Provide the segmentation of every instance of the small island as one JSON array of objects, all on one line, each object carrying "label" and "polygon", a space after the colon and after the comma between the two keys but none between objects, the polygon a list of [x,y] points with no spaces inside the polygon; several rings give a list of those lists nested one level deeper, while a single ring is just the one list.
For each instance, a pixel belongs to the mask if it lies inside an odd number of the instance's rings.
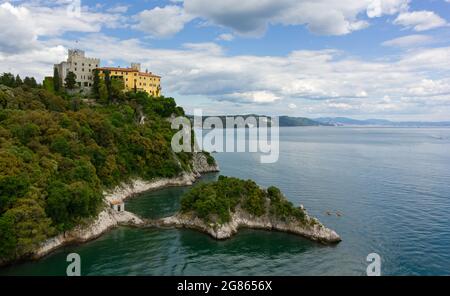
[{"label": "small island", "polygon": [[181,210],[173,216],[161,219],[155,222],[156,226],[163,227],[175,227],[195,229],[207,233],[216,239],[228,239],[238,232],[238,228],[248,228],[280,231],[294,234],[326,244],[340,243],[341,237],[334,231],[327,228],[315,218],[309,216],[303,206],[296,207],[286,199],[279,189],[275,187],[270,187],[266,190],[259,187],[253,180],[241,180],[236,178],[220,176],[217,182],[199,184],[183,196],[181,203]]}]

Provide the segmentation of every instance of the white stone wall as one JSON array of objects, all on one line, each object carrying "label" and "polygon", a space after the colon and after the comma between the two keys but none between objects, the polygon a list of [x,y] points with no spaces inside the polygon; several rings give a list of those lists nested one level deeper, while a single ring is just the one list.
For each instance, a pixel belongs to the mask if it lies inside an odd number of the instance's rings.
[{"label": "white stone wall", "polygon": [[93,58],[89,58],[85,57],[84,51],[78,50],[69,50],[69,54],[67,62],[63,62],[57,65],[59,72],[63,85],[66,77],[69,72],[73,72],[76,76],[76,81],[79,86],[84,89],[90,89],[93,84],[93,69],[100,67],[100,59]]}]

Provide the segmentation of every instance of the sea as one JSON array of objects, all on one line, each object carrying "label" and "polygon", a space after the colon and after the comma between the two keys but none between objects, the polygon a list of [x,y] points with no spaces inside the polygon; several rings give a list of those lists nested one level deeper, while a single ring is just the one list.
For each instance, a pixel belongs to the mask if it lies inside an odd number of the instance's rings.
[{"label": "sea", "polygon": [[[341,236],[342,242],[336,245],[327,246],[290,234],[257,230],[241,229],[237,235],[227,241],[217,241],[200,232],[183,229],[139,229],[123,227],[115,229],[88,243],[64,247],[37,262],[28,262],[0,269],[0,275],[66,275],[67,255],[74,252],[80,255],[82,275],[338,275],[366,275],[369,254],[377,253],[381,259],[381,275],[450,275],[450,129],[440,128],[314,127],[280,127],[280,152],[278,161],[271,164],[262,164],[258,153],[213,153],[221,168],[221,173],[205,175],[199,182],[210,182],[222,175],[254,180],[262,187],[277,186],[295,206],[303,205],[309,213]],[[181,197],[190,187],[178,187],[144,193],[127,200],[125,209],[146,218],[158,218],[172,215],[179,209]]]}]

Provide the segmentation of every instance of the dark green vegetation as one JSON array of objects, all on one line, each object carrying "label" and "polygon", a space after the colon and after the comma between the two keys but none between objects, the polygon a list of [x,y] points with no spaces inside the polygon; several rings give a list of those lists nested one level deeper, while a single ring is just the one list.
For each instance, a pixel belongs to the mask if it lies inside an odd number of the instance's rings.
[{"label": "dark green vegetation", "polygon": [[72,73],[74,72],[69,72],[66,77],[65,80],[65,87],[68,89],[73,90],[76,86],[76,74]]},{"label": "dark green vegetation", "polygon": [[10,87],[16,87],[23,86],[33,88],[39,87],[34,77],[26,77],[22,80],[19,75],[14,76],[13,74],[9,73],[5,73],[1,75],[0,76],[0,85],[4,85]]},{"label": "dark green vegetation", "polygon": [[268,214],[273,217],[285,221],[290,221],[294,220],[304,222],[306,215],[304,210],[297,208],[283,196],[280,190],[275,187],[270,187],[266,190],[260,188],[254,181],[248,180],[241,180],[236,178],[220,176],[217,182],[202,184],[195,187],[183,196],[181,203],[181,212],[184,213],[194,212],[200,218],[208,222],[213,222],[221,224],[228,223],[231,219],[231,213],[235,211],[238,205],[244,210],[250,214],[259,217]]},{"label": "dark green vegetation", "polygon": [[[167,118],[173,114],[182,116],[185,112],[177,106],[173,98],[153,98],[144,93],[123,93],[117,98],[113,97],[105,102],[90,100],[84,100],[68,95],[58,96],[42,87],[9,87],[0,84],[0,261],[19,258],[31,252],[37,245],[50,236],[71,229],[85,219],[96,215],[102,206],[102,191],[134,177],[146,179],[175,176],[191,167],[192,154],[181,153],[176,155],[171,150],[170,143],[174,133]],[[141,124],[143,116],[146,120]]]}]

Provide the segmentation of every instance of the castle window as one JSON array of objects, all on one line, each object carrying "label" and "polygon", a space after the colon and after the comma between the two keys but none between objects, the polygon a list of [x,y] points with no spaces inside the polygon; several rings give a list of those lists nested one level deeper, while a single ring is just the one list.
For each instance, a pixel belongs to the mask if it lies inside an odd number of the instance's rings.
[{"label": "castle window", "polygon": [[82,72],[84,72],[84,68],[82,68]]}]

